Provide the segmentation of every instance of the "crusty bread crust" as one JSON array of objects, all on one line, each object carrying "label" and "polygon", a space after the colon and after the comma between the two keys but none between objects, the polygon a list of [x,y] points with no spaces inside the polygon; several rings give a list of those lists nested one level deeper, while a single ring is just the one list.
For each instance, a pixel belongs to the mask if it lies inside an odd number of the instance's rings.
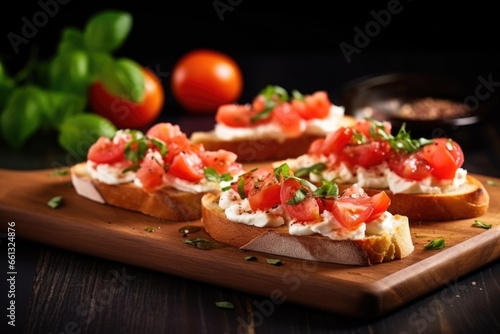
[{"label": "crusty bread crust", "polygon": [[[397,213],[408,217],[410,222],[417,221],[449,221],[479,217],[487,212],[489,205],[489,195],[481,182],[471,175],[467,175],[467,182],[462,188],[456,191],[444,194],[395,194],[387,189],[377,189],[363,188],[368,195],[372,196],[382,190],[386,192],[391,199],[391,203],[387,211],[393,213]],[[339,190],[347,189],[351,184],[339,184]]]},{"label": "crusty bread crust", "polygon": [[404,216],[394,215],[399,223],[392,234],[386,233],[357,240],[333,240],[319,235],[305,236],[296,236],[288,234],[288,227],[284,226],[276,228],[262,228],[233,222],[227,219],[224,212],[218,204],[219,195],[207,194],[202,197],[202,220],[205,229],[215,240],[244,250],[262,252],[277,255],[322,262],[352,265],[370,265],[404,258],[413,252],[414,248],[411,237],[408,219]]},{"label": "crusty bread crust", "polygon": [[[307,152],[311,143],[315,140],[324,137],[324,135],[310,134],[305,134],[295,138],[288,138],[283,141],[279,141],[271,138],[261,138],[243,139],[228,141],[222,140],[215,135],[215,130],[205,132],[201,131],[191,133],[190,142],[196,144],[203,143],[205,150],[214,151],[222,149],[237,153],[239,162],[253,162],[279,160],[296,157]],[[350,116],[344,116],[340,124],[343,126],[351,126],[355,123],[355,119]]]},{"label": "crusty bread crust", "polygon": [[137,186],[131,183],[116,185],[110,185],[91,178],[86,169],[86,162],[72,166],[71,171],[72,182],[78,194],[94,201],[142,213],[154,217],[171,221],[185,221],[199,219],[201,216],[201,199],[204,193],[189,193],[166,187],[154,192],[148,192]]}]

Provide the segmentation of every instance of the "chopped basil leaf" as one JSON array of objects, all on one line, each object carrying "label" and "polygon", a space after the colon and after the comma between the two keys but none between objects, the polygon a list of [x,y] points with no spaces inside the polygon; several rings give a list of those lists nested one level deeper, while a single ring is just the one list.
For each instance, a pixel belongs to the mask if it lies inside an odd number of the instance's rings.
[{"label": "chopped basil leaf", "polygon": [[240,177],[238,180],[237,188],[241,199],[245,199],[246,198],[246,194],[244,190],[244,187],[245,181],[243,177]]},{"label": "chopped basil leaf", "polygon": [[340,194],[339,193],[338,185],[335,183],[327,181],[322,181],[322,186],[313,191],[314,196],[326,197],[330,197],[331,196],[336,197]]},{"label": "chopped basil leaf", "polygon": [[48,206],[54,209],[60,206],[62,202],[63,199],[62,196],[55,196],[51,198],[47,203]]},{"label": "chopped basil leaf", "polygon": [[303,188],[299,188],[296,192],[293,197],[286,202],[286,204],[291,205],[296,205],[306,199],[307,195],[307,190]]},{"label": "chopped basil leaf", "polygon": [[298,177],[302,177],[311,173],[318,174],[326,168],[326,164],[322,163],[317,163],[308,167],[304,167],[300,168],[296,171],[295,171],[294,175]]},{"label": "chopped basil leaf", "polygon": [[444,238],[440,237],[437,238],[429,242],[424,248],[430,250],[441,249],[445,248],[445,242]]},{"label": "chopped basil leaf", "polygon": [[278,259],[276,259],[266,258],[266,262],[269,264],[279,266],[284,264],[285,263]]},{"label": "chopped basil leaf", "polygon": [[477,227],[483,228],[486,229],[490,229],[492,228],[492,224],[487,224],[479,220],[475,220],[473,224],[472,225],[472,226]]},{"label": "chopped basil leaf", "polygon": [[486,180],[486,184],[492,186],[500,186],[500,183],[497,182],[492,180]]},{"label": "chopped basil leaf", "polygon": [[220,246],[216,243],[207,239],[199,237],[195,237],[197,238],[190,239],[186,239],[185,238],[184,243],[195,247],[200,249],[207,250],[217,248]]},{"label": "chopped basil leaf", "polygon": [[69,169],[60,169],[56,170],[50,173],[49,176],[64,176],[69,174],[70,173]]},{"label": "chopped basil leaf", "polygon": [[228,173],[218,174],[218,172],[212,167],[208,167],[204,169],[204,175],[207,180],[211,182],[214,182],[219,183],[225,181],[231,181],[233,177]]},{"label": "chopped basil leaf", "polygon": [[150,226],[146,227],[145,226],[144,230],[151,233],[152,232],[154,232],[154,228],[152,227],[148,227]]},{"label": "chopped basil leaf", "polygon": [[234,309],[234,304],[228,301],[220,301],[215,303],[217,307],[225,309]]},{"label": "chopped basil leaf", "polygon": [[259,95],[263,96],[265,100],[265,106],[264,110],[255,115],[251,119],[252,123],[265,118],[269,117],[273,109],[280,103],[288,101],[289,97],[287,91],[283,88],[279,86],[273,85],[267,85],[264,89],[260,91]]},{"label": "chopped basil leaf", "polygon": [[274,169],[274,174],[277,180],[281,180],[281,176],[286,179],[287,178],[290,176],[290,169],[287,163],[284,163]]}]

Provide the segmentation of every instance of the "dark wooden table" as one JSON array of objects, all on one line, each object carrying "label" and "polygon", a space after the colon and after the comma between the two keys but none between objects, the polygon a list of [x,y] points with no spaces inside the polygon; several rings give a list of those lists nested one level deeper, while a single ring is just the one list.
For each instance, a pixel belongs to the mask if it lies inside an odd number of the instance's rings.
[{"label": "dark wooden table", "polygon": [[[441,288],[381,318],[369,319],[350,318],[286,302],[282,304],[269,303],[269,297],[229,289],[125,264],[102,259],[20,239],[16,240],[16,273],[15,287],[8,282],[7,244],[6,235],[1,236],[2,269],[1,290],[3,316],[0,333],[245,333],[481,333],[500,333],[500,262],[491,263],[467,275],[444,283]],[[465,168],[472,173],[500,177],[500,141],[494,128],[486,126],[479,135],[481,144],[467,150]],[[48,151],[31,157],[6,151],[2,147],[0,168],[33,169],[51,166],[46,164],[61,152]],[[15,289],[15,327],[9,325],[7,294]],[[203,120],[175,119],[188,132]],[[235,309],[223,309],[215,306],[215,301],[232,301]]]}]

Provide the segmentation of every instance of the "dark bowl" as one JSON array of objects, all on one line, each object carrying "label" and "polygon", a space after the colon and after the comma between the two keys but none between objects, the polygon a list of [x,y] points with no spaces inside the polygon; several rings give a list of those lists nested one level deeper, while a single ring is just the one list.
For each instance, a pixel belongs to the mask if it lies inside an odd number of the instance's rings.
[{"label": "dark bowl", "polygon": [[340,102],[345,108],[346,114],[359,118],[368,117],[379,120],[386,120],[391,122],[395,133],[404,123],[406,129],[415,138],[423,137],[427,138],[444,137],[453,138],[463,146],[468,146],[481,140],[481,128],[490,117],[493,109],[498,108],[498,93],[493,85],[488,85],[488,77],[481,77],[455,76],[440,74],[408,73],[393,73],[377,76],[361,78],[351,82],[344,86],[341,93]]}]

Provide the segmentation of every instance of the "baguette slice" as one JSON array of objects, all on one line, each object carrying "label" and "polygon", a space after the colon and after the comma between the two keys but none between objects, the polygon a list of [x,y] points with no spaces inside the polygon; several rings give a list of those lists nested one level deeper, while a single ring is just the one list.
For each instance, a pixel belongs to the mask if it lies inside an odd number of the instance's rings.
[{"label": "baguette slice", "polygon": [[93,201],[114,206],[121,208],[139,212],[157,218],[173,221],[185,221],[199,219],[201,216],[201,199],[204,193],[193,193],[183,192],[173,188],[163,188],[155,192],[147,192],[132,183],[121,184],[117,185],[110,185],[91,178],[87,171],[85,162],[72,166],[71,171],[72,182],[75,189],[78,194]]},{"label": "baguette slice", "polygon": [[[279,160],[296,157],[307,152],[311,143],[315,140],[324,137],[324,135],[318,134],[304,134],[299,137],[291,138],[287,138],[282,141],[267,137],[257,137],[249,139],[238,139],[227,141],[221,139],[217,137],[214,130],[210,131],[201,131],[193,132],[190,137],[191,143],[196,144],[202,143],[206,150],[213,151],[220,149],[224,149],[236,153],[240,162],[257,162],[264,161]],[[351,126],[355,124],[355,119],[351,116],[344,116],[338,126]]]},{"label": "baguette slice", "polygon": [[287,225],[276,228],[262,228],[233,222],[227,219],[225,214],[218,204],[219,195],[207,194],[202,197],[202,220],[205,230],[210,234],[212,238],[222,243],[236,247],[243,250],[254,251],[306,260],[338,264],[367,266],[397,259],[401,259],[412,253],[414,249],[407,217],[399,215],[393,215],[398,223],[392,234],[386,233],[370,236],[357,240],[333,240],[319,235],[305,236],[289,235]]},{"label": "baguette slice", "polygon": [[[371,196],[383,190],[384,190],[391,199],[391,203],[388,209],[389,212],[396,213],[407,216],[412,221],[417,220],[434,221],[447,221],[479,217],[487,212],[489,205],[489,195],[484,186],[478,179],[469,174],[467,177],[467,182],[458,190],[443,194],[403,194],[399,193],[395,194],[387,189],[380,189],[363,188],[368,195]],[[350,186],[350,184],[338,184],[341,191]]]}]

